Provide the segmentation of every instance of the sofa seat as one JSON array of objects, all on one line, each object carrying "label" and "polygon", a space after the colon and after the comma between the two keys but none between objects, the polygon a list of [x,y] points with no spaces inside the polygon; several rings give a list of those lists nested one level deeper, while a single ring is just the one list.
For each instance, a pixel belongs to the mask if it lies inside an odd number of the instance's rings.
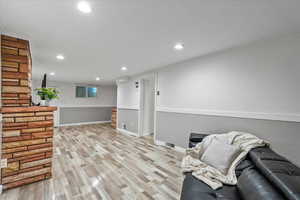
[{"label": "sofa seat", "polygon": [[239,200],[241,199],[238,193],[237,188],[238,187],[230,186],[224,186],[218,190],[214,190],[208,186],[208,185],[194,177],[191,173],[186,173],[186,176],[184,180],[181,196],[181,199],[190,200],[217,200],[215,199],[224,200]]}]

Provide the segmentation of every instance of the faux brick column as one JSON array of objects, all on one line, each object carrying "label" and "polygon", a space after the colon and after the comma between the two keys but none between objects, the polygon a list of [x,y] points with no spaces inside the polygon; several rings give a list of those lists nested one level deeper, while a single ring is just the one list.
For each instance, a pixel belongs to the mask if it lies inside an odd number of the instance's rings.
[{"label": "faux brick column", "polygon": [[116,124],[117,116],[117,108],[113,108],[112,110],[111,123],[112,128],[116,129],[116,126],[117,122]]},{"label": "faux brick column", "polygon": [[0,184],[3,185],[3,189],[8,189],[46,179],[51,177],[53,138],[53,113],[57,107],[31,107],[31,59],[29,41],[24,40],[8,36],[1,35],[1,85],[1,96],[2,106],[1,110],[2,116],[2,131],[0,137],[2,140],[0,147],[2,151],[1,159],[7,159],[9,167],[1,169],[1,176]]},{"label": "faux brick column", "polygon": [[2,155],[2,159],[8,159],[8,167],[3,169],[2,170],[2,184],[6,190],[7,189],[34,182],[46,179],[51,177],[53,138],[53,113],[56,109],[56,107],[16,107],[12,108],[6,107],[8,108],[2,108],[3,120]]},{"label": "faux brick column", "polygon": [[30,106],[31,96],[31,57],[30,50],[29,41],[24,40],[8,36],[1,35],[1,60],[2,82],[2,107],[15,106]]}]

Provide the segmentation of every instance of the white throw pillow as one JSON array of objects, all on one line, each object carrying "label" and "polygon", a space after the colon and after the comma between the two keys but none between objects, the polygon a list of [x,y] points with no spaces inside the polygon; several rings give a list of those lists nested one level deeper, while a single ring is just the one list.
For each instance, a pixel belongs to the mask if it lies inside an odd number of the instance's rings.
[{"label": "white throw pillow", "polygon": [[228,170],[230,167],[232,163],[239,154],[240,153],[240,149],[238,146],[232,145],[217,139],[214,139],[204,152],[200,160],[209,165],[219,170],[224,174],[227,174]]}]

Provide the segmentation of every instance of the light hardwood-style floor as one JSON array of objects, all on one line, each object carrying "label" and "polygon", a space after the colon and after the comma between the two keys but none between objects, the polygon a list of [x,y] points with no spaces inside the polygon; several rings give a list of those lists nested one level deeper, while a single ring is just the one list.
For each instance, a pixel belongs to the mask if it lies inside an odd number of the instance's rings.
[{"label": "light hardwood-style floor", "polygon": [[139,138],[118,133],[107,124],[90,125],[67,127],[60,127],[55,131],[55,135],[53,169],[53,178],[48,180],[6,191],[0,196],[0,200],[110,200],[141,200],[152,199],[167,200],[179,199],[183,178],[180,169],[180,164],[183,154],[169,148],[154,145],[151,136]]}]

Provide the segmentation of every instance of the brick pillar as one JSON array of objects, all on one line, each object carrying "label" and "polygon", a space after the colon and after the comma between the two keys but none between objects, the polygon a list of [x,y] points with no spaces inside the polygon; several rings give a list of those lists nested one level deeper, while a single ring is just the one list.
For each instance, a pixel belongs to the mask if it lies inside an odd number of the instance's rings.
[{"label": "brick pillar", "polygon": [[52,176],[52,170],[53,124],[53,112],[58,108],[54,107],[37,107],[31,106],[31,59],[29,43],[28,41],[8,36],[1,35],[0,45],[1,47],[1,69],[2,75],[1,84],[1,113],[3,118],[1,136],[2,141],[0,141],[1,159],[7,159],[8,167],[1,169],[0,183],[4,189],[8,189],[20,186],[49,178]]},{"label": "brick pillar", "polygon": [[1,61],[2,65],[1,69],[2,73],[2,107],[21,106],[30,106],[31,102],[31,57],[30,52],[29,41],[24,40],[8,36],[1,35]]}]

